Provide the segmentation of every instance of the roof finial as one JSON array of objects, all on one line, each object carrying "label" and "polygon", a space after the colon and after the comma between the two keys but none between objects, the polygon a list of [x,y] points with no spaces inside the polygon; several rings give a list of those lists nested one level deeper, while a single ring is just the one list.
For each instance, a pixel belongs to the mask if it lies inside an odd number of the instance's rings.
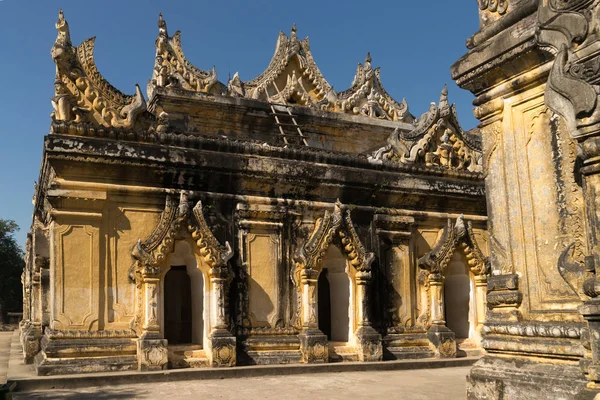
[{"label": "roof finial", "polygon": [[440,109],[448,107],[448,91],[447,84],[445,84],[440,96],[439,107]]},{"label": "roof finial", "polygon": [[168,37],[167,27],[166,22],[163,17],[162,12],[160,12],[159,15],[158,23],[159,31],[159,36],[164,36]]},{"label": "roof finial", "polygon": [[368,52],[365,59],[365,63],[371,63],[372,59],[370,53],[371,52]]},{"label": "roof finial", "polygon": [[297,27],[295,23],[294,23],[292,27],[291,31],[295,33],[296,31],[297,33]]},{"label": "roof finial", "polygon": [[58,14],[58,19],[55,25],[58,32],[58,35],[55,43],[64,46],[71,46],[69,26],[68,23],[64,17],[64,13],[61,7]]}]

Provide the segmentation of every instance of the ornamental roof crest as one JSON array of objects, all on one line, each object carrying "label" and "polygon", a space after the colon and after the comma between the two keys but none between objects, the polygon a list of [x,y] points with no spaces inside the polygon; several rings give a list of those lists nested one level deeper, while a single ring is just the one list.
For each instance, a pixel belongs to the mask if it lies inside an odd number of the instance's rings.
[{"label": "ornamental roof crest", "polygon": [[218,81],[215,66],[209,72],[195,67],[185,56],[181,44],[181,32],[177,31],[173,36],[168,36],[167,25],[161,13],[158,22],[159,34],[156,40],[156,49],[155,62],[152,77],[147,91],[151,96],[153,84],[160,87],[170,87],[181,88],[190,91],[204,93],[221,94],[224,90],[224,85]]},{"label": "ornamental roof crest", "polygon": [[439,104],[431,103],[430,108],[421,117],[414,121],[415,128],[410,131],[405,132],[395,129],[387,140],[388,144],[372,153],[368,160],[372,163],[379,164],[386,162],[406,164],[420,164],[429,167],[436,167],[454,170],[464,170],[476,173],[483,171],[482,146],[480,135],[474,132],[466,132],[462,130],[458,121],[455,104],[449,105],[447,88],[445,85],[440,97]]},{"label": "ornamental roof crest", "polygon": [[51,117],[55,121],[90,123],[106,127],[129,128],[142,127],[146,125],[143,117],[151,118],[147,112],[145,100],[138,85],[134,95],[125,95],[105,80],[98,70],[94,58],[94,49],[95,37],[89,38],[78,46],[73,46],[70,39],[69,25],[60,9],[56,27],[58,34],[51,51],[51,55],[56,65],[55,94],[52,100],[53,110]]},{"label": "ornamental roof crest", "polygon": [[371,62],[372,60],[369,52],[365,59],[364,65],[359,62],[356,73],[350,88],[337,94],[337,101],[329,106],[329,111],[337,111],[380,119],[395,121],[412,122],[415,118],[408,112],[408,105],[405,99],[400,103],[393,99],[383,87],[380,78],[380,67],[373,69]]},{"label": "ornamental roof crest", "polygon": [[335,94],[332,87],[325,79],[317,66],[311,53],[308,38],[301,40],[297,38],[297,29],[294,24],[289,37],[284,33],[280,31],[273,57],[265,71],[250,81],[240,82],[237,72],[228,84],[230,94],[281,104],[296,104],[316,108],[324,108],[330,101],[335,99]]}]

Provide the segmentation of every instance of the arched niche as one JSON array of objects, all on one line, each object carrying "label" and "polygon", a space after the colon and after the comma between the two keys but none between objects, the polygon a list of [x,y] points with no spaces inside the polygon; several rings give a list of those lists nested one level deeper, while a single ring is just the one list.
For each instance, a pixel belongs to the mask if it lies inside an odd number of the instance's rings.
[{"label": "arched niche", "polygon": [[[371,264],[375,254],[366,251],[359,238],[354,227],[349,210],[342,211],[342,203],[336,202],[333,213],[326,211],[324,217],[317,220],[313,232],[307,240],[298,250],[295,257],[296,265],[295,278],[297,282],[301,328],[300,338],[304,362],[328,362],[327,337],[318,328],[318,279],[323,270],[327,269],[330,299],[337,300],[348,297],[348,335],[346,344],[352,346],[360,361],[376,361],[382,358],[381,336],[372,328],[368,312],[368,285],[371,279]],[[342,321],[332,325],[332,342],[337,336],[343,341],[347,338],[340,330],[345,328],[344,315],[345,304],[332,305],[332,323],[338,310]],[[347,283],[349,292],[344,291]]]},{"label": "arched niche", "polygon": [[[169,270],[174,266],[185,267],[185,272],[190,279],[194,319],[192,337],[192,342],[201,343],[206,350],[208,364],[214,366],[233,366],[236,362],[235,339],[230,331],[227,298],[228,289],[231,278],[231,270],[229,264],[233,252],[228,242],[223,245],[216,239],[203,216],[202,202],[198,201],[192,210],[185,192],[181,192],[178,206],[173,195],[167,196],[164,210],[154,231],[144,240],[139,239],[132,251],[134,262],[129,275],[136,286],[136,312],[131,326],[140,337],[138,341],[138,357],[140,370],[164,369],[168,362],[168,344],[164,337],[164,280]],[[155,351],[150,358],[149,346]]]},{"label": "arched niche", "polygon": [[[328,337],[329,341],[346,343],[352,338],[354,325],[350,323],[353,312],[351,299],[353,295],[352,285],[352,281],[348,274],[348,265],[347,260],[337,246],[330,246],[327,251],[322,263],[322,267],[319,277],[318,293],[317,294],[319,306],[319,327]],[[322,301],[327,302],[329,311],[328,332],[321,329],[322,323],[327,323],[320,312],[326,308],[322,306]],[[325,299],[321,292],[321,287],[327,287],[329,298]]]},{"label": "arched niche", "polygon": [[470,221],[466,223],[461,215],[453,225],[450,219],[446,226],[440,230],[438,237],[431,250],[421,257],[418,261],[419,267],[425,271],[426,275],[423,279],[423,286],[427,288],[429,296],[421,300],[428,304],[421,304],[421,308],[429,310],[425,326],[445,326],[455,333],[457,339],[471,339],[477,345],[480,341],[479,331],[485,318],[486,300],[486,286],[489,269],[489,259],[483,253],[476,242]]},{"label": "arched niche", "polygon": [[187,240],[177,240],[174,244],[174,251],[168,255],[165,268],[162,273],[161,286],[161,294],[160,298],[162,301],[159,307],[161,334],[166,338],[166,306],[168,295],[185,295],[183,287],[181,293],[168,293],[165,286],[167,280],[167,276],[173,267],[184,267],[190,282],[191,330],[190,344],[203,345],[206,341],[209,332],[207,332],[208,324],[205,323],[206,309],[210,300],[205,283],[207,279],[207,268],[202,266],[202,261],[198,267],[198,261],[192,250],[192,247]]}]

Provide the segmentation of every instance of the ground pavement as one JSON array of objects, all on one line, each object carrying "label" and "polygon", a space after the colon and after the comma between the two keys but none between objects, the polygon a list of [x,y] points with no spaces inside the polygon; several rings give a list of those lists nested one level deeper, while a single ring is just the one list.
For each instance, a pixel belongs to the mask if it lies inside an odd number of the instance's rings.
[{"label": "ground pavement", "polygon": [[250,400],[254,399],[267,400],[295,399],[304,400],[331,399],[376,399],[380,398],[413,400],[444,399],[465,399],[466,383],[465,379],[470,367],[454,367],[448,368],[392,371],[376,371],[325,373],[288,376],[273,376],[217,380],[162,382],[150,385],[146,383],[70,390],[52,390],[43,392],[13,393],[13,399],[129,399],[133,398],[146,399],[239,399]]},{"label": "ground pavement", "polygon": [[6,383],[7,374],[10,349],[13,332],[11,331],[0,331],[0,386]]}]

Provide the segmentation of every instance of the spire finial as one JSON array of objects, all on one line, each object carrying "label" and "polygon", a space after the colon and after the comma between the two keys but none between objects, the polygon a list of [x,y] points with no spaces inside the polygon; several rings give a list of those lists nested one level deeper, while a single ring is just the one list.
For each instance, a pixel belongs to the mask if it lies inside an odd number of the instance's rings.
[{"label": "spire finial", "polygon": [[440,96],[439,107],[439,108],[443,108],[448,107],[448,91],[447,84],[445,84]]},{"label": "spire finial", "polygon": [[297,33],[297,27],[295,23],[294,23],[292,27],[291,31],[295,33],[296,31]]},{"label": "spire finial", "polygon": [[168,37],[167,27],[166,22],[163,17],[162,12],[160,12],[159,15],[158,24],[159,32],[159,36],[163,36]]},{"label": "spire finial", "polygon": [[64,16],[63,11],[61,7],[58,14],[58,19],[55,25],[58,32],[58,35],[55,43],[62,46],[71,46],[69,26]]},{"label": "spire finial", "polygon": [[371,63],[372,59],[370,53],[371,52],[368,52],[365,59],[365,63]]}]

